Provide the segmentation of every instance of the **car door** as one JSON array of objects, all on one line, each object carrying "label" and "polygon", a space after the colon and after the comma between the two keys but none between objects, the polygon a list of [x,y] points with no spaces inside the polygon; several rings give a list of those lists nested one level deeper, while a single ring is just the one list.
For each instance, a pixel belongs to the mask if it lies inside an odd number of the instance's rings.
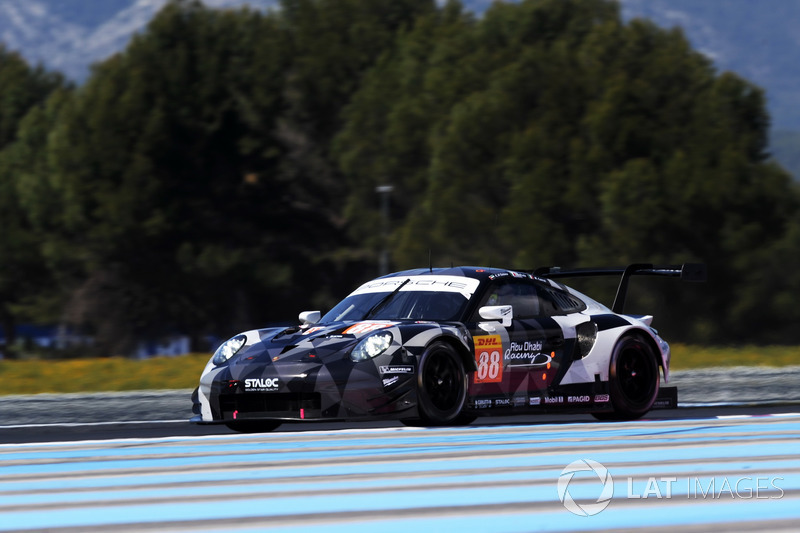
[{"label": "car door", "polygon": [[[522,277],[507,276],[493,281],[484,294],[469,324],[474,344],[474,353],[477,369],[471,378],[470,393],[477,396],[488,396],[503,395],[509,403],[526,401],[530,397],[541,397],[555,377],[564,349],[564,334],[557,322],[548,316],[550,305],[541,288],[534,280]],[[479,307],[511,305],[513,316],[508,327],[497,321],[487,321],[478,315]]]}]

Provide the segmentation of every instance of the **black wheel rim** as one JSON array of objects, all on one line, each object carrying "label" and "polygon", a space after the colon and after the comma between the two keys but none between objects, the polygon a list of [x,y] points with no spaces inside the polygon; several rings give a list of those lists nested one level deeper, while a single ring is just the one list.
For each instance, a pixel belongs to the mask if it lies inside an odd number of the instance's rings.
[{"label": "black wheel rim", "polygon": [[458,406],[461,394],[461,384],[459,380],[460,373],[456,362],[444,351],[431,354],[427,362],[423,376],[425,389],[432,406],[441,411],[448,411]]},{"label": "black wheel rim", "polygon": [[620,389],[626,398],[633,404],[643,404],[648,402],[653,392],[654,384],[653,371],[654,364],[639,347],[633,346],[625,349],[621,352],[617,364],[617,377]]}]

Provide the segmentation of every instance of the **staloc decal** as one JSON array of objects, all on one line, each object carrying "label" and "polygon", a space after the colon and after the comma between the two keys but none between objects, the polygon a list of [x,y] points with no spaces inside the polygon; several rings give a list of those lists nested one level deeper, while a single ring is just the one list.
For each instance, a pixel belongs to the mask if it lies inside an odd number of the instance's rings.
[{"label": "staloc decal", "polygon": [[279,378],[253,378],[245,380],[245,391],[271,391],[278,390]]}]

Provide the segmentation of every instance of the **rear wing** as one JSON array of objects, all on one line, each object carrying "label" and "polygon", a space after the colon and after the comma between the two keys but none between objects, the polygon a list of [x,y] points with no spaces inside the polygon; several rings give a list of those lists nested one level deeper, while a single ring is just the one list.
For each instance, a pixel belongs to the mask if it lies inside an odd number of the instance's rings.
[{"label": "rear wing", "polygon": [[622,314],[625,302],[630,278],[635,275],[640,275],[670,277],[679,277],[681,281],[692,282],[705,282],[707,278],[706,264],[688,263],[681,265],[655,266],[652,264],[638,263],[631,264],[626,267],[608,268],[591,268],[563,269],[559,267],[543,267],[536,269],[533,273],[537,276],[545,278],[590,277],[616,275],[621,276],[614,302],[611,308],[613,312]]}]

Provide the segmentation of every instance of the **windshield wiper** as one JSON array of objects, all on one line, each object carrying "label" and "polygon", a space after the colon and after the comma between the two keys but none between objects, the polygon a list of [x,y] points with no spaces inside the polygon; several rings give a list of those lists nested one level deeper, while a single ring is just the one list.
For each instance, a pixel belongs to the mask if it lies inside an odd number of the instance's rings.
[{"label": "windshield wiper", "polygon": [[365,320],[369,318],[388,303],[394,296],[398,292],[402,289],[402,287],[411,281],[410,278],[408,278],[403,282],[394,290],[379,301],[368,310],[363,316],[362,320]]}]

